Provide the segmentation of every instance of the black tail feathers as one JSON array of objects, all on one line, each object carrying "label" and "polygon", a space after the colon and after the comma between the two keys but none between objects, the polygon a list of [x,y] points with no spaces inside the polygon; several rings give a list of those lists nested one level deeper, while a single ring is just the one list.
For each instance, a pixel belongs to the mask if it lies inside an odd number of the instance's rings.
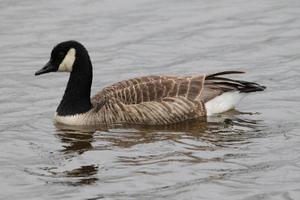
[{"label": "black tail feathers", "polygon": [[232,90],[237,90],[243,93],[248,93],[252,92],[263,91],[266,87],[253,82],[249,82],[240,80],[236,80],[222,77],[219,77],[223,75],[234,74],[239,74],[244,73],[246,72],[238,71],[223,71],[225,72],[221,72],[213,74],[207,75],[205,79],[208,80],[210,80],[214,82],[214,84],[217,84],[222,85],[227,88],[227,89],[232,88]]}]

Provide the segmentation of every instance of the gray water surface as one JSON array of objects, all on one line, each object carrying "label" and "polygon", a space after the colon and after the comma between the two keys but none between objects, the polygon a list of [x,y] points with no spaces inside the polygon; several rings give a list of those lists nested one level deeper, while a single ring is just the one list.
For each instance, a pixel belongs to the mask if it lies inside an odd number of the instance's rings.
[{"label": "gray water surface", "polygon": [[[22,1],[12,0],[0,0],[0,7],[0,147],[0,199],[76,199],[150,199],[204,199],[208,200],[225,199],[235,200],[270,199],[300,199],[300,91],[300,2],[283,0],[243,1],[149,0],[78,1],[74,0],[55,1],[35,0]],[[168,127],[118,127],[93,130],[73,130],[68,127],[56,126],[52,123],[53,114],[61,98],[69,75],[61,72],[34,77],[34,73],[48,61],[52,47],[59,42],[71,39],[81,41],[90,52],[94,68],[93,94],[108,85],[117,81],[142,75],[155,74],[186,75],[215,72],[225,70],[244,70],[247,74],[233,77],[258,82],[268,87],[266,91],[250,95],[237,105],[236,110],[209,119],[209,123],[199,122],[184,123]]]}]

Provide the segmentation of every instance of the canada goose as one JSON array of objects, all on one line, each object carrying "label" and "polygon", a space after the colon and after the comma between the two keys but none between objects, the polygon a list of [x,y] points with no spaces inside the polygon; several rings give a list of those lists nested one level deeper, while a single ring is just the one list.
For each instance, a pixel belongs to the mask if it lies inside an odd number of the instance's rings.
[{"label": "canada goose", "polygon": [[90,99],[92,79],[93,78],[92,65],[88,52],[83,45],[76,41],[67,41],[59,44],[54,47],[51,53],[50,61],[40,70],[34,74],[38,75],[50,72],[70,72],[69,80],[63,97],[56,111],[55,118],[56,122],[69,125],[134,124],[157,125],[165,125],[179,122],[190,119],[194,119],[204,117],[232,109],[244,94],[258,91],[262,91],[266,88],[256,83],[224,78],[223,75],[245,73],[238,71],[226,71],[208,75],[182,76],[149,76],[139,77],[119,82],[105,88]]}]

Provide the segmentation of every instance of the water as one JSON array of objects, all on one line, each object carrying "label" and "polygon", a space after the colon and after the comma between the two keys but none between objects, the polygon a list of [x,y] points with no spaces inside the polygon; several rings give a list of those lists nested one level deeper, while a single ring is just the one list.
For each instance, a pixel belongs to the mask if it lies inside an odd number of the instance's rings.
[{"label": "water", "polygon": [[[300,5],[299,1],[233,1],[159,1],[151,0],[77,1],[73,0],[57,1],[29,1],[1,0],[0,5],[0,58],[1,62],[0,75],[0,167],[0,199],[168,199],[245,199],[300,199],[300,94],[298,88],[300,84]],[[256,81],[268,87],[265,92],[254,94],[246,98],[237,106],[237,110],[210,119],[208,123],[198,122],[185,123],[168,127],[118,127],[94,130],[72,130],[67,127],[56,127],[52,122],[53,114],[62,96],[68,77],[63,73],[34,77],[33,73],[44,65],[48,60],[52,47],[60,41],[75,39],[83,43],[89,50],[94,67],[93,93],[116,81],[147,74],[191,74],[229,70],[243,70],[247,72],[242,78],[251,81]]]}]

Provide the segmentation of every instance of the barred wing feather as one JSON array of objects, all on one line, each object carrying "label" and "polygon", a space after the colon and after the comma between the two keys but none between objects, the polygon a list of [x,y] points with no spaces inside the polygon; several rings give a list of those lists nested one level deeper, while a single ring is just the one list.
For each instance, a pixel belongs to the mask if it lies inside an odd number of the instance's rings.
[{"label": "barred wing feather", "polygon": [[191,100],[195,100],[196,98],[200,96],[204,80],[204,76],[194,76],[196,77],[188,76],[184,77],[168,76],[144,76],[146,77],[141,77],[123,81],[117,83],[105,88],[99,93],[92,98],[92,102],[95,107],[103,106],[108,99],[113,98],[118,100],[127,105],[132,104],[138,104],[144,102],[160,101],[164,98],[169,97],[185,97]]}]

